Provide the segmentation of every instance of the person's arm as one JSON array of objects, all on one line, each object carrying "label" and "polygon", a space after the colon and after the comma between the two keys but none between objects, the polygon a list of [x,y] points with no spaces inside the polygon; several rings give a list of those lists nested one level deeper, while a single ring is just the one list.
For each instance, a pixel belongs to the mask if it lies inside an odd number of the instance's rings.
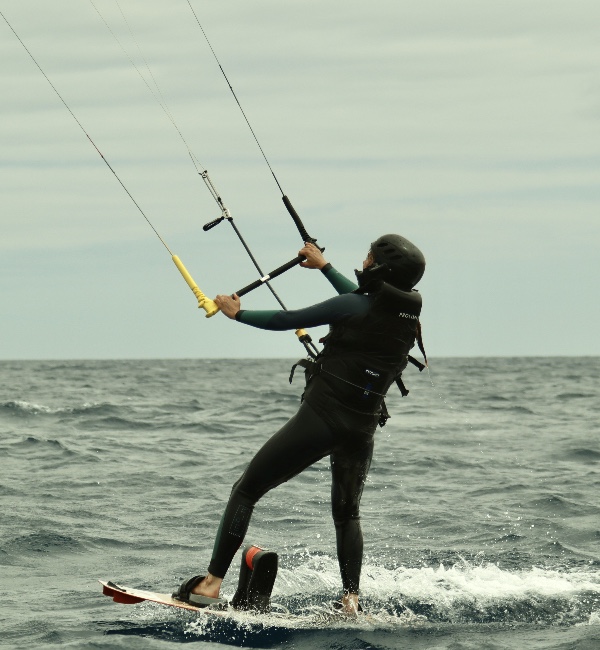
[{"label": "person's arm", "polygon": [[329,263],[320,269],[327,279],[338,293],[339,294],[346,294],[355,291],[358,287],[358,285],[347,278],[338,271]]},{"label": "person's arm", "polygon": [[291,330],[335,323],[355,315],[366,313],[369,308],[369,299],[365,296],[350,293],[337,296],[321,303],[302,309],[288,311],[278,310],[238,310],[234,318],[240,322],[261,329],[276,331]]},{"label": "person's arm", "polygon": [[306,258],[301,264],[304,268],[319,269],[325,276],[337,292],[339,294],[349,293],[357,289],[359,286],[344,276],[326,261],[319,248],[313,244],[307,243],[299,252],[300,255]]},{"label": "person's arm", "polygon": [[301,310],[286,311],[274,310],[242,310],[238,296],[219,295],[215,297],[214,301],[225,316],[258,328],[272,330],[288,330],[336,323],[345,318],[355,315],[365,313],[368,308],[368,300],[365,296],[351,293],[358,287],[335,269],[324,258],[319,248],[313,244],[308,243],[298,253],[305,258],[301,265],[306,268],[317,269],[321,270],[332,285],[339,292],[337,297]]}]

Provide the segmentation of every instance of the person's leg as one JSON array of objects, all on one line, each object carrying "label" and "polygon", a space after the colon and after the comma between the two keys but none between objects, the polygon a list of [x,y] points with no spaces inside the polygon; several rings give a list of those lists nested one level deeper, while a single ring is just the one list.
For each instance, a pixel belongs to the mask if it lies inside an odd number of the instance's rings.
[{"label": "person's leg", "polygon": [[268,491],[293,477],[315,462],[331,452],[333,437],[330,429],[308,404],[304,403],[296,415],[287,422],[256,454],[239,480],[234,484],[231,495],[219,526],[215,541],[207,578],[196,587],[192,592],[213,597],[218,596],[221,582],[229,567],[246,534],[255,503]]},{"label": "person's leg", "polygon": [[332,511],[336,532],[337,552],[344,592],[343,603],[346,613],[356,613],[358,606],[358,595],[363,553],[363,538],[360,522],[359,507],[364,485],[370,466],[373,450],[373,438],[369,437],[363,446],[351,452],[337,451],[331,454],[332,488]]}]

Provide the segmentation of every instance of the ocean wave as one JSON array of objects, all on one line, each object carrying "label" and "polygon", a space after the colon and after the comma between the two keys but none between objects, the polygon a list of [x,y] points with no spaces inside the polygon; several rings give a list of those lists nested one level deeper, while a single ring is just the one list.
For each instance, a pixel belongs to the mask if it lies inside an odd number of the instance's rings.
[{"label": "ocean wave", "polygon": [[75,407],[51,407],[46,405],[20,400],[12,400],[0,404],[0,415],[3,411],[8,414],[19,416],[60,415],[103,415],[115,412],[117,407],[108,403],[84,403],[83,405]]},{"label": "ocean wave", "polygon": [[503,542],[518,542],[527,538],[523,535],[520,535],[516,533],[508,533],[501,537],[496,540],[496,541]]},{"label": "ocean wave", "polygon": [[577,501],[574,499],[570,499],[560,495],[553,494],[545,496],[540,499],[535,499],[534,506],[541,505],[543,510],[554,514],[560,514],[563,516],[569,516],[596,515],[600,514],[600,507],[589,503]]},{"label": "ocean wave", "polygon": [[414,459],[410,464],[414,467],[441,468],[468,468],[479,467],[481,464],[479,459],[468,460],[449,455],[441,455],[437,457],[427,456],[418,459]]},{"label": "ocean wave", "polygon": [[597,394],[590,393],[572,392],[559,393],[561,394],[556,395],[556,399],[561,400],[583,399],[588,398],[597,398]]},{"label": "ocean wave", "polygon": [[136,420],[114,415],[113,416],[89,418],[77,421],[77,427],[83,429],[90,431],[115,430],[120,431],[149,430],[156,428],[155,422]]},{"label": "ocean wave", "polygon": [[55,554],[60,553],[69,553],[84,550],[85,546],[78,540],[73,537],[50,531],[40,531],[18,536],[8,540],[3,543],[2,550],[11,555],[25,555],[43,553]]},{"label": "ocean wave", "polygon": [[486,410],[495,411],[500,411],[503,413],[507,413],[523,415],[536,415],[535,411],[527,407],[519,405],[506,406],[494,405],[489,405]]},{"label": "ocean wave", "polygon": [[559,458],[588,463],[594,463],[600,461],[600,451],[594,449],[582,447],[584,448],[576,448],[569,450],[565,453],[561,454]]},{"label": "ocean wave", "polygon": [[26,415],[24,416],[52,413],[55,411],[48,406],[17,400],[14,401],[10,401],[0,404],[0,412],[4,412],[16,415]]},{"label": "ocean wave", "polygon": [[69,456],[73,456],[77,453],[60,441],[55,439],[47,439],[30,435],[23,438],[17,442],[12,443],[8,449],[11,452],[17,452],[29,453],[33,450],[39,450],[43,453],[48,451],[55,452],[60,452],[61,455]]},{"label": "ocean wave", "polygon": [[496,495],[509,494],[513,492],[521,492],[530,488],[521,482],[512,484],[482,488],[477,488],[468,492],[469,497],[475,497],[491,495]]},{"label": "ocean wave", "polygon": [[192,422],[177,425],[177,430],[182,432],[182,437],[184,437],[190,432],[201,432],[206,435],[231,433],[232,430],[247,431],[252,429],[253,427],[249,425],[234,425],[229,423],[214,421],[215,420],[210,421]]},{"label": "ocean wave", "polygon": [[570,562],[570,566],[575,566],[578,562],[580,567],[596,567],[600,566],[600,561],[594,550],[590,551],[583,548],[579,548],[572,544],[568,544],[557,540],[552,540],[543,545],[540,550],[545,553],[550,557],[554,557],[559,556],[563,558],[569,557]]},{"label": "ocean wave", "polygon": [[3,497],[12,496],[17,496],[21,494],[22,493],[18,490],[6,485],[2,484],[0,484],[0,496],[5,496]]}]

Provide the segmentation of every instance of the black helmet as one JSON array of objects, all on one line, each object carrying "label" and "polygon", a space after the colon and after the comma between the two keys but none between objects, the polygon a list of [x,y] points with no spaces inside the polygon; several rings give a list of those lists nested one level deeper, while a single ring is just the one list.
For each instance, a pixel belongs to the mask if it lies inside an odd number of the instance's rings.
[{"label": "black helmet", "polygon": [[371,254],[376,265],[386,265],[391,270],[385,280],[400,290],[411,290],[421,279],[425,270],[425,258],[421,251],[413,244],[404,237],[394,234],[386,234],[374,241],[371,245]]}]

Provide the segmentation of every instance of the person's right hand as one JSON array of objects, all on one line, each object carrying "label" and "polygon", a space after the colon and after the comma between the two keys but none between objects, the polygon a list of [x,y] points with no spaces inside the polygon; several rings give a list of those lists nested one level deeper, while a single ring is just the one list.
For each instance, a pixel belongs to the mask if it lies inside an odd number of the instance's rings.
[{"label": "person's right hand", "polygon": [[217,295],[214,300],[217,306],[225,316],[231,319],[235,319],[236,314],[240,309],[240,300],[236,293],[232,296],[226,295]]}]

